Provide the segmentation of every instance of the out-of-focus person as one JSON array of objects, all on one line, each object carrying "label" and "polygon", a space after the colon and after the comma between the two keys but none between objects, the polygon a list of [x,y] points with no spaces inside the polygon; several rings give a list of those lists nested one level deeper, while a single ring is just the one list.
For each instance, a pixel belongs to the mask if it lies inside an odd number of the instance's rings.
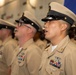
[{"label": "out-of-focus person", "polygon": [[1,42],[0,49],[0,75],[9,75],[10,71],[10,67],[12,62],[13,54],[14,50],[17,46],[17,41],[12,38],[13,30],[14,32],[15,25],[9,22],[2,19],[0,19],[0,38]]}]

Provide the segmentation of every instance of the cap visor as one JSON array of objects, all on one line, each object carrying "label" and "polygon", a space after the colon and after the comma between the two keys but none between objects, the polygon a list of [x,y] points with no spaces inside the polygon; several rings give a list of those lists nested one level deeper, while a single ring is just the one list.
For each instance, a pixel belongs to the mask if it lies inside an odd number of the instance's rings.
[{"label": "cap visor", "polygon": [[41,20],[45,22],[47,21],[51,21],[55,19],[52,18],[46,17],[42,19]]},{"label": "cap visor", "polygon": [[40,19],[45,22],[49,20],[46,18],[42,18],[44,19]]},{"label": "cap visor", "polygon": [[15,20],[15,22],[19,23],[19,20]]}]

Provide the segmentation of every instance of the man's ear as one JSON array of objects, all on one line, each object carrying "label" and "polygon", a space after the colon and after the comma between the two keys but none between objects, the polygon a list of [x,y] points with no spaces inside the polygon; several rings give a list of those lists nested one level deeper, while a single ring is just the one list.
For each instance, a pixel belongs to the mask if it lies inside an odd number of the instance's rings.
[{"label": "man's ear", "polygon": [[28,30],[28,33],[31,33],[33,31],[30,27]]},{"label": "man's ear", "polygon": [[61,26],[61,30],[66,30],[68,27],[68,25],[66,24],[62,24]]}]

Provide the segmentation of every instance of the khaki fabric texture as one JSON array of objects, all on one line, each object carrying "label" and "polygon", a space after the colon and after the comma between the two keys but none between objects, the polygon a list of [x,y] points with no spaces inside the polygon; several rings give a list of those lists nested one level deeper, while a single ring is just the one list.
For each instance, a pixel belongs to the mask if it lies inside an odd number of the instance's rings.
[{"label": "khaki fabric texture", "polygon": [[[51,52],[52,46],[50,45],[51,46],[47,48],[44,52],[42,56],[42,59],[41,64],[39,70],[39,75],[76,75],[76,45],[72,42],[70,40],[68,36],[66,36],[58,45],[53,52]],[[60,63],[60,68],[57,67],[57,65],[58,67]]]},{"label": "khaki fabric texture", "polygon": [[14,50],[17,46],[17,41],[13,39],[12,38],[11,36],[9,37],[4,41],[0,47],[0,75],[8,75],[8,68],[11,64],[11,63],[13,56],[13,52]]},{"label": "khaki fabric texture", "polygon": [[12,69],[11,75],[38,75],[38,71],[41,60],[42,50],[34,43],[33,39],[30,39],[30,40],[26,42],[22,48],[19,48],[19,47],[15,50],[16,52],[15,51],[14,55],[11,71]]}]

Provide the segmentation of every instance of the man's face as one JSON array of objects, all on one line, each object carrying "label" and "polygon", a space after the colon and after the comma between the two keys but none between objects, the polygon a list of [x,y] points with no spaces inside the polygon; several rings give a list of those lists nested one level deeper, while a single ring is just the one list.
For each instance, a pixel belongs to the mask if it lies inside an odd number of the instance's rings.
[{"label": "man's face", "polygon": [[45,38],[49,40],[51,40],[57,37],[61,34],[61,23],[58,21],[47,21],[45,24]]},{"label": "man's face", "polygon": [[30,27],[26,25],[28,24],[21,25],[23,24],[17,24],[17,26],[15,30],[15,36],[18,38],[22,37],[26,36],[24,37],[28,36],[28,30]]},{"label": "man's face", "polygon": [[1,28],[3,29],[0,29],[0,39],[3,40],[10,32],[10,30],[5,28]]}]

